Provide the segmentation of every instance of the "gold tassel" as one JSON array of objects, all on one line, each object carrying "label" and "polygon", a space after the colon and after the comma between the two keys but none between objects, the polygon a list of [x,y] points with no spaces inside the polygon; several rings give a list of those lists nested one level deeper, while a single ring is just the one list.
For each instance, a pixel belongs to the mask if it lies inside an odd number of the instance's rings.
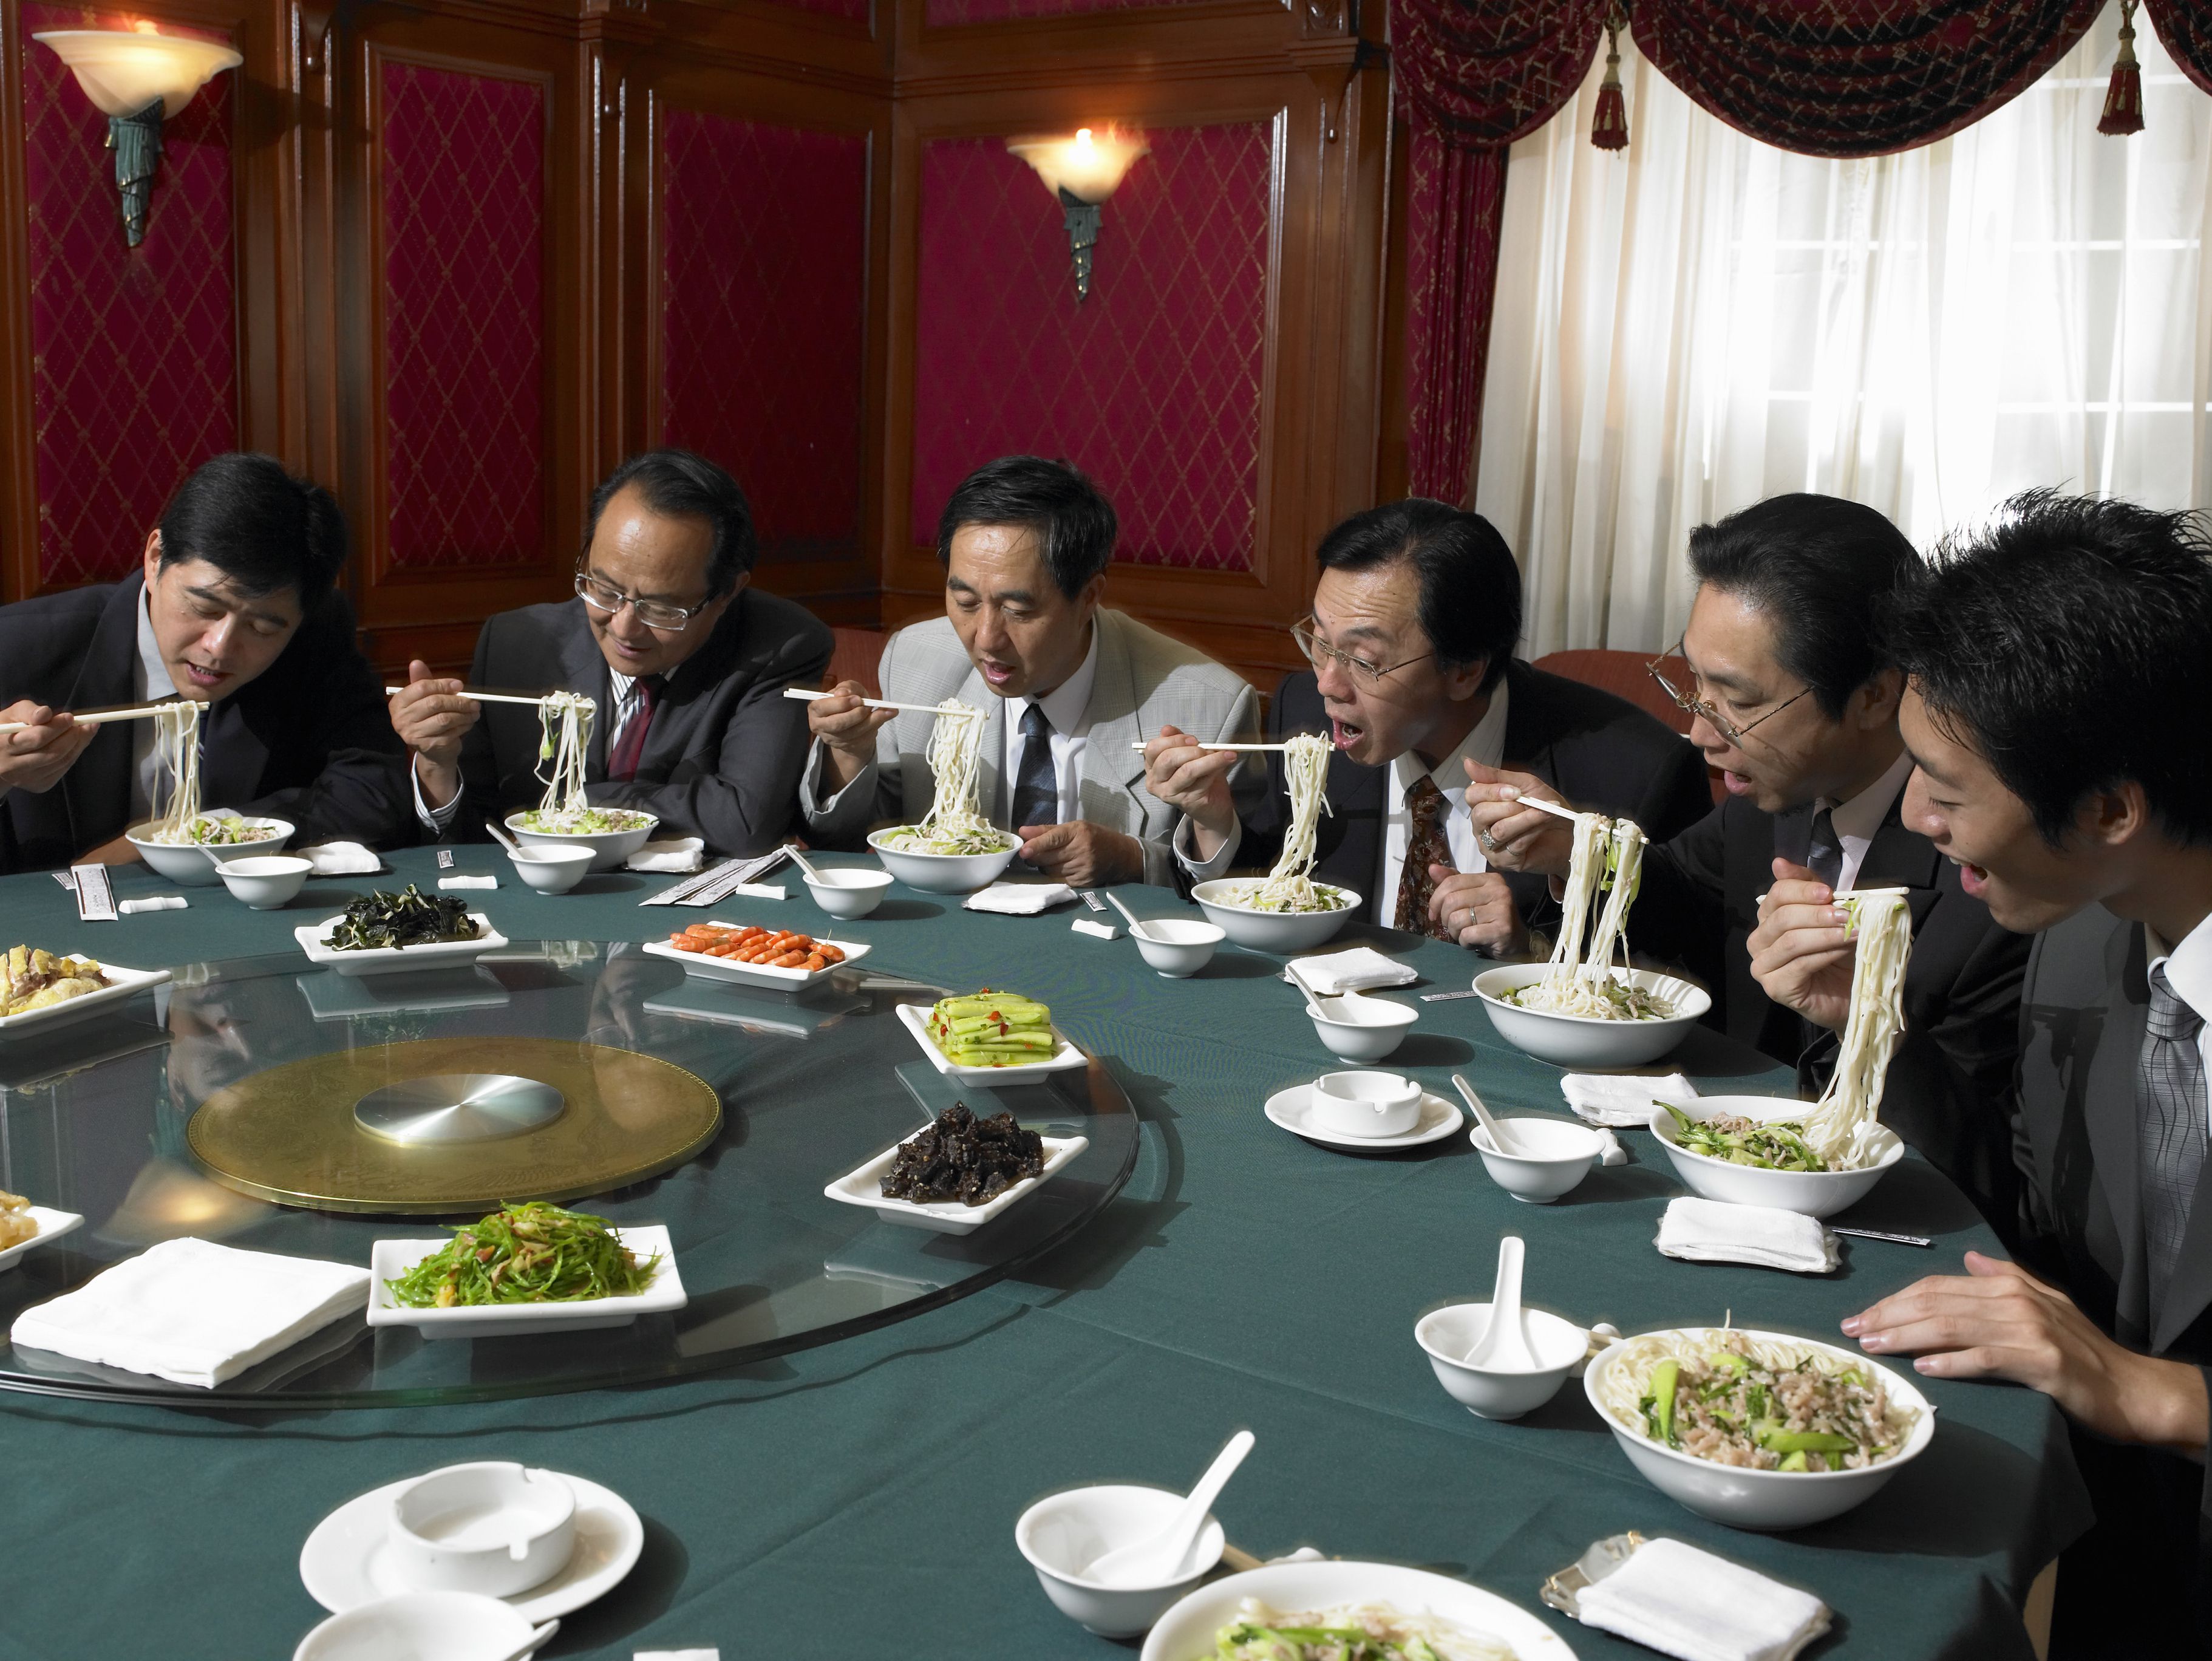
[{"label": "gold tassel", "polygon": [[1626,21],[1617,4],[1609,8],[1605,25],[1607,36],[1607,70],[1597,99],[1591,137],[1593,146],[1607,151],[1620,151],[1628,147],[1629,133],[1624,96],[1619,71],[1620,57],[1618,47],[1618,31]]},{"label": "gold tassel", "polygon": [[2140,66],[2134,48],[2135,33],[2132,19],[2139,0],[2121,0],[2121,21],[2118,37],[2118,49],[2099,129],[2101,133],[2115,136],[2130,135],[2143,131],[2142,95]]}]

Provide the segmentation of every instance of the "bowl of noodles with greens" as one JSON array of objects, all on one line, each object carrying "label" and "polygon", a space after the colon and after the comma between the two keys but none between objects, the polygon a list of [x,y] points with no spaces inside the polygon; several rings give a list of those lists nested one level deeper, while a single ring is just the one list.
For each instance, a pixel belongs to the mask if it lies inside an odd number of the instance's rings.
[{"label": "bowl of noodles with greens", "polygon": [[1275,953],[1292,953],[1313,949],[1331,940],[1355,914],[1363,898],[1358,893],[1334,885],[1303,881],[1303,891],[1293,894],[1270,893],[1268,879],[1218,879],[1196,885],[1192,892],[1208,920],[1223,928],[1231,940],[1249,948]]},{"label": "bowl of noodles with greens", "polygon": [[1710,994],[1688,980],[1655,970],[1613,969],[1601,977],[1580,976],[1545,1007],[1531,1000],[1542,991],[1553,966],[1541,963],[1500,965],[1475,977],[1473,986],[1501,1037],[1539,1060],[1576,1069],[1627,1068],[1655,1061],[1674,1050],[1711,1007]]},{"label": "bowl of noodles with greens", "polygon": [[538,700],[541,737],[537,776],[546,787],[538,806],[508,814],[503,823],[523,846],[592,850],[591,872],[618,869],[649,839],[660,821],[650,812],[592,803],[586,795],[586,769],[597,711],[596,701],[584,695],[558,691]]},{"label": "bowl of noodles with greens", "polygon": [[950,894],[967,893],[984,887],[998,879],[1018,853],[1020,841],[1011,833],[984,825],[956,833],[918,825],[889,827],[870,834],[867,842],[894,879],[924,891]]}]

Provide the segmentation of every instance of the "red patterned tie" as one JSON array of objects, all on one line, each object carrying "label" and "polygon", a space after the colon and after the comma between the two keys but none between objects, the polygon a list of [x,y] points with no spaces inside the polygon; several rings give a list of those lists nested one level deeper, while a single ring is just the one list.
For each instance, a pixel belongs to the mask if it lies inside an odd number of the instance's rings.
[{"label": "red patterned tie", "polygon": [[1433,865],[1451,867],[1451,855],[1442,823],[1448,800],[1431,779],[1425,775],[1406,791],[1409,822],[1408,845],[1398,889],[1395,927],[1401,930],[1451,939],[1456,936],[1434,928],[1428,910],[1437,882],[1429,869]]},{"label": "red patterned tie", "polygon": [[617,736],[609,764],[609,779],[613,782],[628,782],[634,781],[659,697],[664,684],[662,677],[649,674],[635,683],[639,702],[630,718]]}]

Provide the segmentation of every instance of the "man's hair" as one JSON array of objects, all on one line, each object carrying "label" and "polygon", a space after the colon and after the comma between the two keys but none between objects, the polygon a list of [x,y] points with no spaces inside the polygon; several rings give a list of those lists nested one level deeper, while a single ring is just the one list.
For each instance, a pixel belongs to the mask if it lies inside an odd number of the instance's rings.
[{"label": "man's hair", "polygon": [[2204,758],[2204,734],[2212,728],[2212,543],[2203,520],[2191,513],[2156,511],[2127,502],[2033,490],[2012,497],[1987,525],[1954,534],[1889,603],[1884,624],[1891,650],[1940,730],[1984,756],[2004,786],[2026,804],[2044,841],[2060,847],[2086,797],[2133,779],[2166,834],[2186,845],[2212,842],[2212,770]]},{"label": "man's hair", "polygon": [[1062,594],[1073,599],[1109,567],[1118,535],[1117,518],[1110,502],[1089,478],[1066,461],[1026,455],[1000,457],[975,470],[955,489],[939,519],[936,547],[940,563],[949,567],[951,544],[957,531],[971,525],[1026,529],[1036,537],[1042,562]]},{"label": "man's hair", "polygon": [[1321,541],[1316,557],[1321,569],[1358,573],[1402,562],[1411,566],[1419,580],[1418,619],[1441,667],[1460,667],[1480,661],[1486,666],[1480,690],[1487,692],[1503,678],[1520,635],[1522,618],[1522,578],[1512,554],[1495,528],[1480,514],[1417,496],[1366,510],[1340,522]]},{"label": "man's hair", "polygon": [[1877,620],[1883,600],[1920,563],[1910,541],[1880,511],[1842,498],[1796,492],[1771,497],[1690,532],[1688,561],[1698,582],[1748,602],[1769,621],[1775,631],[1778,659],[1784,669],[1810,688],[1816,703],[1832,721],[1841,718],[1850,696],[1891,664],[1881,642]]},{"label": "man's hair", "polygon": [[179,562],[203,561],[214,566],[249,598],[264,598],[287,588],[295,589],[303,614],[313,611],[333,588],[347,557],[347,530],[343,514],[331,493],[309,480],[290,475],[281,463],[268,455],[235,451],[216,456],[199,466],[173,493],[157,522],[161,543],[157,567],[164,570]]},{"label": "man's hair", "polygon": [[711,600],[733,591],[740,578],[752,570],[758,554],[758,538],[747,498],[735,479],[722,467],[688,450],[664,448],[635,454],[618,465],[593,491],[584,538],[587,551],[606,506],[621,490],[635,486],[647,510],[662,518],[693,518],[704,520],[714,536],[708,567],[708,598]]}]

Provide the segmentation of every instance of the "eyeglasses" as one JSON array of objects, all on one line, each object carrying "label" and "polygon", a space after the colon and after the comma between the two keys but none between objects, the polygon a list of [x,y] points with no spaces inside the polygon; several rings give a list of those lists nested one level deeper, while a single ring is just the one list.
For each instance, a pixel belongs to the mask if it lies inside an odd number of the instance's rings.
[{"label": "eyeglasses", "polygon": [[589,607],[612,616],[628,604],[641,624],[658,631],[679,632],[688,627],[690,622],[714,603],[712,599],[689,607],[658,600],[638,600],[579,569],[574,577],[574,592]]},{"label": "eyeglasses", "polygon": [[1388,666],[1379,666],[1366,659],[1339,649],[1319,639],[1308,625],[1315,619],[1293,626],[1291,631],[1297,643],[1318,671],[1333,661],[1374,688],[1391,673],[1435,655],[1431,651]]},{"label": "eyeglasses", "polygon": [[1713,702],[1677,688],[1661,666],[1671,659],[1682,659],[1684,642],[1678,642],[1676,647],[1646,663],[1647,672],[1678,707],[1695,718],[1703,718],[1730,743],[1740,745],[1749,733],[1810,693],[1809,686],[1786,699],[1747,725],[1739,726],[1723,714]]}]

